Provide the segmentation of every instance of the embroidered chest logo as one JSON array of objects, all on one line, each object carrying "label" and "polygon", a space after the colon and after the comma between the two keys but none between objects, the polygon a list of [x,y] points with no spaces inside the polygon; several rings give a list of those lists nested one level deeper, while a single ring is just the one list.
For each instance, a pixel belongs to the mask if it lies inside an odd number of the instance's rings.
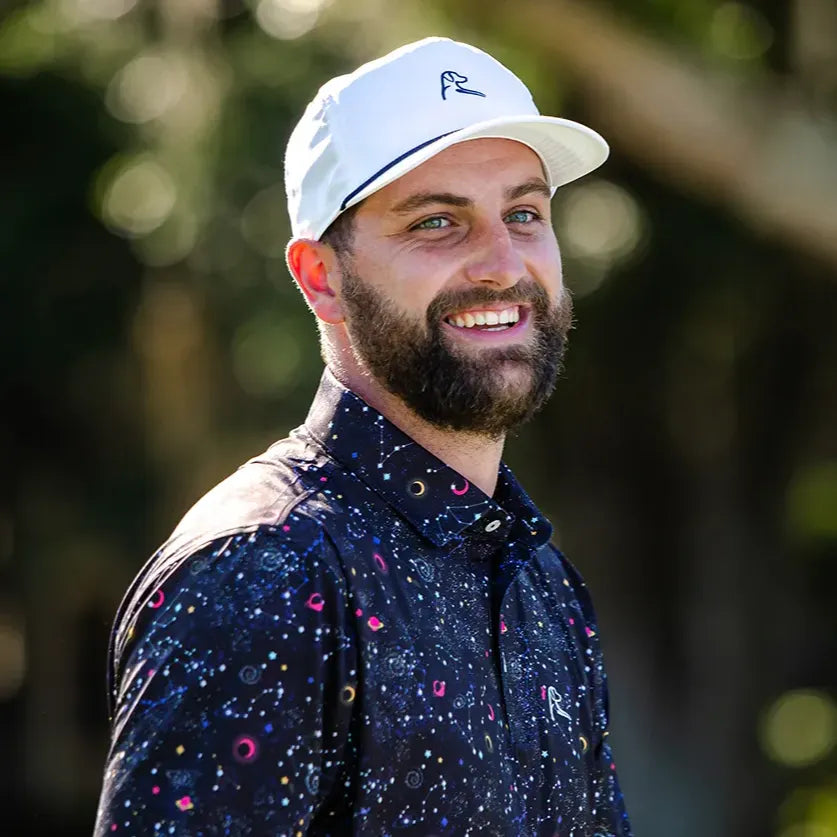
[{"label": "embroidered chest logo", "polygon": [[470,89],[462,86],[468,81],[468,77],[452,70],[446,70],[440,75],[441,87],[441,95],[443,100],[446,100],[449,92],[486,97],[485,93],[474,89]]},{"label": "embroidered chest logo", "polygon": [[561,706],[561,696],[557,689],[553,686],[545,687],[542,687],[542,698],[547,697],[549,713],[552,721],[555,722],[557,715],[564,718],[572,723],[572,718],[568,712]]}]

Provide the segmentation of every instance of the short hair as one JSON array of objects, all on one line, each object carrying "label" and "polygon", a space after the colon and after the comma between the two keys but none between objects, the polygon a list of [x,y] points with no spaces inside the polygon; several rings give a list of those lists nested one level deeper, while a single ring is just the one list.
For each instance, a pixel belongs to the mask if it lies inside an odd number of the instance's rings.
[{"label": "short hair", "polygon": [[360,204],[355,204],[342,212],[327,228],[320,237],[321,241],[332,247],[339,256],[344,254],[348,256],[352,254],[354,239],[354,220],[357,209]]}]

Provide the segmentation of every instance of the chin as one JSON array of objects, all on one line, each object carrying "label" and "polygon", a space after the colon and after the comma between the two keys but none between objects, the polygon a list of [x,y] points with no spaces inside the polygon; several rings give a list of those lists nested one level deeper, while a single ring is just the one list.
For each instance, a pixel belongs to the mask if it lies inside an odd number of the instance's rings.
[{"label": "chin", "polygon": [[503,360],[491,370],[486,372],[487,376],[495,380],[495,386],[506,392],[512,392],[516,394],[521,394],[530,390],[533,384],[533,375],[531,367],[526,362],[510,360]]}]

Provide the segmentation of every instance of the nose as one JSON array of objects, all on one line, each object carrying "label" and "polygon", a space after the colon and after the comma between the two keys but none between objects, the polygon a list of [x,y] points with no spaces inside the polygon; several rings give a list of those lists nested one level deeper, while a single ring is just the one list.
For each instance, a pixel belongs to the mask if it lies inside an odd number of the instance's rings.
[{"label": "nose", "polygon": [[526,276],[526,268],[523,260],[515,245],[505,224],[498,224],[482,230],[474,242],[474,253],[466,268],[466,276],[473,283],[498,289],[510,288]]}]

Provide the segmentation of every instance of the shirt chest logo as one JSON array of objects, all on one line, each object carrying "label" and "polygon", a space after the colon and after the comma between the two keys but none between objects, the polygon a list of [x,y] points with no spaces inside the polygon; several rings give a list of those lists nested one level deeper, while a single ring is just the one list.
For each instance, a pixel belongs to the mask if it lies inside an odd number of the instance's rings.
[{"label": "shirt chest logo", "polygon": [[556,722],[556,716],[560,716],[568,721],[572,722],[572,718],[568,712],[562,707],[561,702],[562,698],[556,687],[550,685],[549,687],[541,686],[541,696],[543,700],[547,701],[548,710],[552,723]]}]

